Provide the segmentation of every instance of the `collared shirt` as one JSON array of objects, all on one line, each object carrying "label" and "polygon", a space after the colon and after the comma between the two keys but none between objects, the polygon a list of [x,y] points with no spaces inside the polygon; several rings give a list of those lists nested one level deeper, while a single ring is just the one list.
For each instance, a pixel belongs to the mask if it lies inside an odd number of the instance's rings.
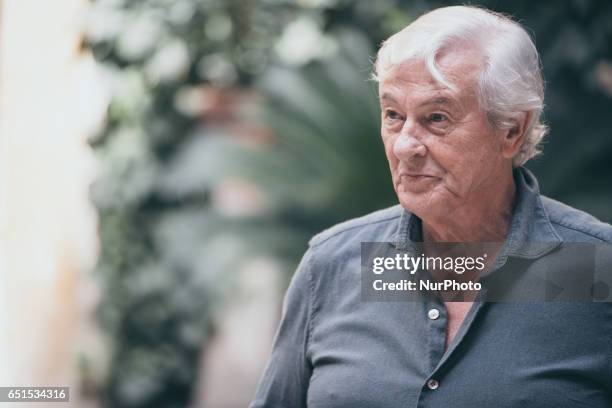
[{"label": "collared shirt", "polygon": [[[360,248],[361,242],[388,241],[404,247],[420,236],[420,220],[398,205],[336,226],[314,237],[293,278],[285,297],[282,317],[270,358],[251,407],[285,408],[314,407],[322,408],[499,407],[596,407],[612,407],[612,302],[569,301],[503,302],[475,301],[451,344],[445,345],[448,315],[443,301],[433,297],[420,302],[365,302],[361,297]],[[539,262],[573,242],[608,246],[612,241],[612,227],[585,213],[540,195],[535,177],[523,167],[515,170],[517,199],[508,236],[490,278],[503,275],[502,265],[514,259]],[[608,277],[612,274],[612,261],[598,268]]]}]

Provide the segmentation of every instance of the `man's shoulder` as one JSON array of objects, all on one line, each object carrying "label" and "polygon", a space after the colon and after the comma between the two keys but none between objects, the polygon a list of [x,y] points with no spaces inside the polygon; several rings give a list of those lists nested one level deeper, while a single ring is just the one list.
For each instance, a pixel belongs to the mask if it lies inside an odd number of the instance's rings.
[{"label": "man's shoulder", "polygon": [[593,241],[605,243],[612,243],[612,225],[601,221],[590,214],[548,197],[541,196],[542,202],[550,220],[558,233],[567,241],[581,242],[585,240],[591,242]]},{"label": "man's shoulder", "polygon": [[397,223],[401,216],[404,210],[399,204],[395,206],[372,212],[368,214],[339,223],[315,235],[309,242],[310,247],[315,247],[336,242],[348,243],[347,242],[387,241],[391,239],[397,228]]}]

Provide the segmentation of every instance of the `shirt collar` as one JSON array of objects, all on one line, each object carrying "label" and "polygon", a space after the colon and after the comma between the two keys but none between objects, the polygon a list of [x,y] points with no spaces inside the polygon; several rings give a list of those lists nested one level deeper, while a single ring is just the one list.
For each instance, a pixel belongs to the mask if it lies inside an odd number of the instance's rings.
[{"label": "shirt collar", "polygon": [[[502,266],[510,256],[532,259],[540,257],[555,249],[562,243],[562,239],[551,224],[547,213],[542,203],[537,181],[534,175],[524,167],[514,168],[513,172],[517,195],[509,232],[500,255],[497,259],[496,266]],[[422,242],[421,220],[415,215],[404,209],[393,241],[396,248],[407,250],[416,248],[415,243]]]}]

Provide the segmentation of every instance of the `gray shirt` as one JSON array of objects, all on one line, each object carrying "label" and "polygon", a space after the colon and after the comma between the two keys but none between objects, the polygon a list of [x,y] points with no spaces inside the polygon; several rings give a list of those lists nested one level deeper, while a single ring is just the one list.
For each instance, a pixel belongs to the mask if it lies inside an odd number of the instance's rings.
[{"label": "gray shirt", "polygon": [[[612,302],[552,302],[475,302],[451,344],[445,351],[447,313],[443,302],[435,297],[421,302],[366,302],[361,299],[360,243],[373,241],[410,242],[419,238],[420,220],[397,205],[336,226],[314,237],[295,274],[285,297],[282,317],[271,356],[250,408],[348,407],[404,408],[415,407],[539,407],[612,407]],[[534,261],[547,257],[570,243],[605,245],[612,243],[612,227],[587,214],[540,195],[535,177],[523,167],[515,171],[517,198],[509,234],[498,260],[502,264],[511,259]],[[608,263],[603,268],[604,274],[612,274]],[[504,274],[501,269],[491,274]]]}]

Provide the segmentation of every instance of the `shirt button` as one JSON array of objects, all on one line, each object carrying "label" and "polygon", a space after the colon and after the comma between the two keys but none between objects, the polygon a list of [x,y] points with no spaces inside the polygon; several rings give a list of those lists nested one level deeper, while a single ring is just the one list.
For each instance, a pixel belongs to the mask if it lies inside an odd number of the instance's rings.
[{"label": "shirt button", "polygon": [[427,382],[427,387],[431,390],[435,390],[439,387],[439,383],[437,380],[433,379],[429,379]]},{"label": "shirt button", "polygon": [[428,315],[429,319],[434,320],[438,319],[440,315],[439,309],[433,308],[428,311]]}]

